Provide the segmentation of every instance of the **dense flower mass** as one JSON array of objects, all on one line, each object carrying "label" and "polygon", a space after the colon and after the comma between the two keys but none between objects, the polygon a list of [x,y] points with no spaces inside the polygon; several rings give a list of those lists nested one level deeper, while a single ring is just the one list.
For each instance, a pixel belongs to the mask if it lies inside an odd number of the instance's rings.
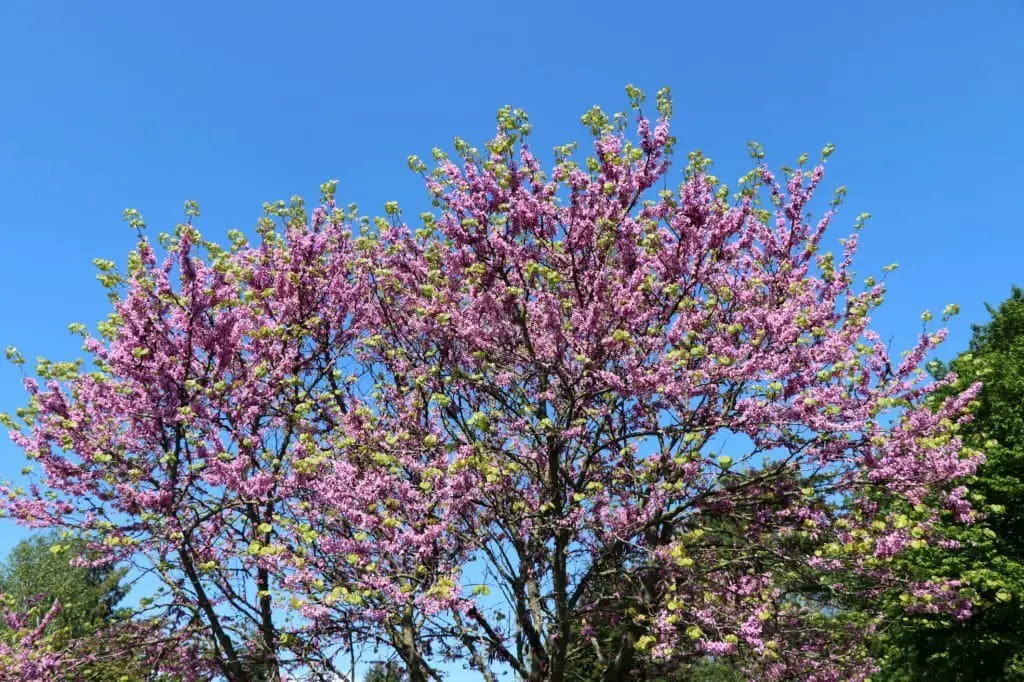
[{"label": "dense flower mass", "polygon": [[[234,231],[227,249],[203,238],[190,218],[156,248],[145,236],[137,213],[127,216],[141,234],[124,276],[102,261],[101,276],[113,292],[114,312],[94,336],[81,329],[92,364],[43,363],[26,383],[31,399],[12,437],[41,470],[29,491],[4,490],[3,509],[22,523],[99,534],[105,561],[130,561],[168,588],[160,610],[167,632],[187,631],[195,653],[231,682],[246,680],[256,665],[276,675],[334,671],[346,650],[383,646],[400,658],[412,681],[431,679],[444,658],[461,660],[491,681],[504,669],[525,680],[561,682],[583,667],[610,681],[687,668],[706,660],[734,660],[751,680],[858,680],[874,669],[864,643],[877,624],[870,608],[850,609],[881,594],[902,593],[908,610],[971,611],[955,583],[906,583],[890,571],[891,559],[907,548],[944,542],[935,522],[944,508],[969,522],[973,513],[958,482],[980,458],[956,437],[975,388],[933,405],[934,383],[919,368],[943,333],[925,333],[903,359],[893,360],[869,320],[885,293],[880,281],[857,287],[851,271],[858,234],[847,237],[837,258],[821,249],[838,200],[815,221],[807,215],[825,167],[787,169],[778,177],[760,160],[732,191],[711,175],[709,161],[693,153],[677,190],[668,190],[671,102],[659,92],[657,121],[642,115],[642,93],[629,89],[636,114],[635,136],[596,108],[583,117],[594,138],[593,155],[581,161],[572,146],[559,149],[548,171],[526,142],[530,127],[520,110],[499,111],[497,134],[481,152],[458,140],[454,158],[436,149],[434,169],[412,156],[437,208],[409,226],[396,203],[374,222],[337,207],[333,182],[323,186],[322,204],[308,213],[300,200],[268,206],[255,244]],[[905,501],[908,513],[884,519],[878,510],[890,499]]]}]

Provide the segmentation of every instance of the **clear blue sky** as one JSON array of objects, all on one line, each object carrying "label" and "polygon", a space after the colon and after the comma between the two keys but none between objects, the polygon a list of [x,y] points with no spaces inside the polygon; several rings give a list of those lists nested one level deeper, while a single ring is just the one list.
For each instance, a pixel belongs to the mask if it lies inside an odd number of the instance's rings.
[{"label": "clear blue sky", "polygon": [[[150,3],[11,0],[0,5],[0,249],[0,345],[16,344],[28,357],[75,358],[80,344],[65,331],[69,321],[95,322],[106,314],[106,299],[93,277],[92,257],[122,260],[133,241],[119,214],[128,205],[142,210],[153,228],[173,227],[187,198],[202,204],[201,227],[211,236],[254,225],[262,202],[299,194],[315,197],[320,181],[339,178],[341,197],[377,214],[386,200],[399,199],[411,216],[429,207],[416,177],[406,170],[405,156],[447,144],[454,134],[479,142],[493,131],[494,111],[506,102],[527,109],[536,127],[535,146],[542,149],[580,136],[579,115],[591,105],[622,106],[622,86],[632,81],[651,92],[668,84],[676,94],[676,132],[683,150],[700,147],[728,169],[741,169],[747,139],[759,139],[776,165],[836,143],[829,183],[849,186],[844,226],[865,209],[876,216],[863,236],[858,272],[866,276],[897,260],[888,305],[875,317],[877,329],[905,347],[920,327],[919,312],[959,301],[964,314],[952,324],[947,355],[964,346],[971,322],[985,320],[983,302],[1000,302],[1014,282],[1024,284],[1024,225],[1019,208],[1024,180],[1024,3],[1020,0],[900,0],[752,2],[486,2],[200,2]],[[17,373],[5,365],[0,368],[0,411],[11,411],[23,401]],[[0,443],[0,478],[15,477],[23,463],[5,438]],[[0,525],[0,553],[21,534],[10,525]]]}]

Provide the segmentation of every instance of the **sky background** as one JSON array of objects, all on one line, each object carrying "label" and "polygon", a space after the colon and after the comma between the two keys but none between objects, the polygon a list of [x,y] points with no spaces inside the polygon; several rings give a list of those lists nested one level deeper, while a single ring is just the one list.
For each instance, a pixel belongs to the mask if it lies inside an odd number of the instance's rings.
[{"label": "sky background", "polygon": [[[578,117],[595,102],[613,111],[626,107],[623,86],[633,82],[652,95],[661,85],[673,88],[680,152],[699,148],[717,160],[719,175],[731,182],[745,170],[747,140],[760,140],[776,167],[835,142],[826,185],[850,188],[833,242],[862,210],[875,216],[863,236],[857,272],[865,276],[896,260],[888,301],[873,324],[897,348],[909,346],[920,329],[919,313],[957,301],[964,312],[951,323],[946,358],[965,346],[973,323],[986,320],[984,304],[1002,301],[1013,283],[1024,284],[1024,227],[1020,215],[1024,169],[1024,3],[1020,0],[864,0],[854,3],[793,0],[786,2],[488,2],[198,2],[152,3],[7,0],[0,7],[0,345],[15,344],[30,358],[73,359],[81,342],[65,330],[71,321],[94,323],[109,311],[90,260],[99,256],[123,263],[134,236],[119,218],[125,207],[139,208],[154,231],[173,228],[186,198],[199,201],[203,213],[198,225],[210,237],[254,226],[263,202],[300,194],[315,200],[319,183],[337,177],[340,200],[377,215],[387,200],[399,200],[410,217],[430,207],[419,181],[406,167],[406,156],[449,144],[455,134],[479,144],[494,131],[494,112],[506,102],[528,110],[535,127],[533,146],[550,160],[550,147],[584,136]],[[18,372],[4,364],[0,368],[0,411],[12,411],[24,401]],[[5,437],[0,443],[0,479],[17,477],[22,457]],[[10,524],[0,524],[0,555],[23,534]]]}]

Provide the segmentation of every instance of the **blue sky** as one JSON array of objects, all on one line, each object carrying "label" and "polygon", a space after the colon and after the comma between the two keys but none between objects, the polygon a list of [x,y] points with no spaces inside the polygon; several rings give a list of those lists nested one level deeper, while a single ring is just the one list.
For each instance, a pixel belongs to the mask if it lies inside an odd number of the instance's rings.
[{"label": "blue sky", "polygon": [[[964,313],[952,323],[947,356],[967,343],[970,322],[985,321],[984,303],[1003,300],[1013,282],[1024,284],[1024,226],[1017,210],[1024,181],[1024,3],[1019,0],[712,2],[403,2],[54,2],[17,0],[0,5],[0,233],[4,259],[0,272],[0,345],[16,344],[29,357],[73,358],[80,345],[65,329],[69,321],[93,322],[106,316],[106,296],[93,278],[92,257],[123,260],[133,235],[119,220],[122,209],[136,206],[154,229],[172,228],[186,199],[198,200],[203,210],[200,226],[209,236],[254,225],[262,202],[299,194],[314,198],[321,181],[339,178],[341,199],[378,214],[386,200],[399,199],[410,216],[430,207],[416,177],[406,170],[406,156],[448,144],[454,134],[479,142],[493,131],[495,110],[506,102],[530,111],[538,150],[582,136],[578,118],[591,104],[624,107],[623,85],[633,82],[649,91],[671,85],[676,101],[675,131],[683,151],[698,147],[719,161],[724,178],[740,174],[747,140],[760,140],[777,166],[833,141],[839,150],[830,165],[829,184],[849,186],[842,227],[864,210],[875,216],[863,235],[858,272],[866,276],[897,260],[889,300],[874,325],[898,347],[912,343],[922,310],[958,301]],[[17,371],[1,366],[0,411],[12,411],[23,400]],[[0,444],[0,478],[15,477],[23,462],[5,438]],[[0,525],[0,554],[22,533],[9,525]]]}]

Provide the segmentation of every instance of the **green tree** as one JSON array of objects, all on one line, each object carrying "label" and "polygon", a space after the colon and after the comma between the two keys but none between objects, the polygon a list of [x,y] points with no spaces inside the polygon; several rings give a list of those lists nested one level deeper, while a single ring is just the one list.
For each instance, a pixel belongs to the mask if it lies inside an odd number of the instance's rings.
[{"label": "green tree", "polygon": [[[61,538],[56,532],[27,538],[18,543],[0,566],[0,594],[5,594],[18,609],[41,618],[55,600],[61,603],[61,610],[47,627],[50,643],[58,649],[74,641],[77,649],[95,644],[96,663],[76,672],[75,680],[83,679],[89,682],[135,682],[147,679],[145,661],[119,656],[113,659],[104,650],[107,636],[102,629],[129,615],[129,611],[118,606],[129,589],[122,583],[126,570],[111,566],[81,567],[69,565],[72,557],[89,555],[84,538]],[[0,638],[13,634],[4,622],[0,621]]]},{"label": "green tree", "polygon": [[949,526],[962,545],[956,550],[925,546],[907,557],[906,572],[962,578],[969,585],[967,594],[975,604],[970,620],[958,620],[930,614],[895,614],[891,627],[883,633],[885,645],[883,679],[897,681],[926,679],[930,682],[1024,680],[1024,504],[1024,302],[1024,291],[1014,286],[1010,297],[997,308],[988,307],[991,318],[987,324],[974,327],[969,349],[947,364],[936,363],[931,369],[939,377],[954,371],[958,379],[952,390],[983,381],[973,422],[962,427],[962,435],[967,443],[984,451],[987,460],[968,483],[970,502],[985,515],[981,522],[958,529],[952,521]]},{"label": "green tree", "polygon": [[53,625],[64,637],[77,638],[86,636],[119,616],[118,605],[129,590],[121,583],[126,570],[110,566],[90,567],[76,567],[69,565],[69,558],[83,554],[85,541],[79,538],[63,539],[52,533],[28,538],[16,544],[0,568],[0,592],[8,595],[18,603],[28,606],[40,601],[60,601],[62,608]]},{"label": "green tree", "polygon": [[400,666],[393,662],[377,662],[369,669],[364,677],[363,682],[403,682],[407,679]]}]

